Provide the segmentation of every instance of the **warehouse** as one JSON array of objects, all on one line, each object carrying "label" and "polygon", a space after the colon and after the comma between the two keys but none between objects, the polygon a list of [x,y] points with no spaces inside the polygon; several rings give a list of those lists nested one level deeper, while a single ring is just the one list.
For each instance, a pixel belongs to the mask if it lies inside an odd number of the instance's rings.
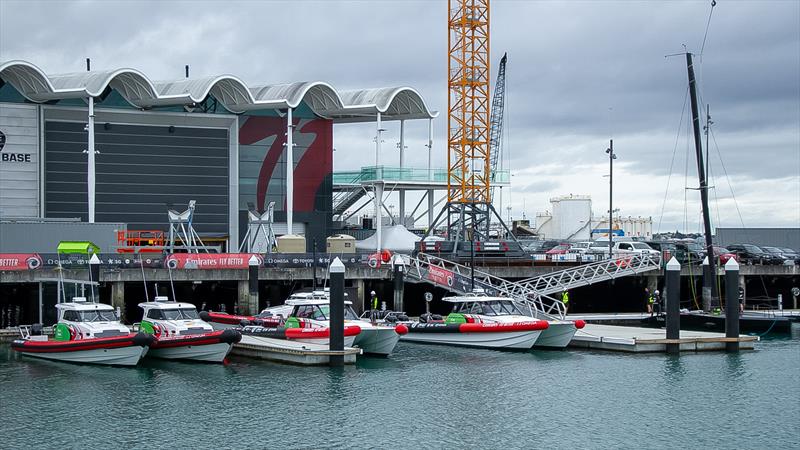
[{"label": "warehouse", "polygon": [[[320,250],[331,233],[332,205],[333,138],[335,123],[376,122],[391,120],[433,119],[436,115],[414,88],[403,87],[340,91],[320,80],[276,85],[248,84],[231,74],[156,83],[138,69],[120,69],[53,75],[24,60],[0,63],[0,221],[23,223],[51,220],[78,220],[90,230],[93,224],[115,224],[101,229],[103,234],[121,226],[131,230],[167,230],[167,210],[184,211],[192,200],[196,201],[192,224],[204,241],[215,243],[220,250],[236,251],[247,229],[249,208],[262,212],[274,201],[275,234],[305,234],[308,250],[316,239]],[[5,238],[0,252],[50,250],[35,248],[33,237],[30,243]],[[109,245],[114,236],[94,236],[104,252],[113,252]],[[49,236],[48,245],[60,237]]]}]

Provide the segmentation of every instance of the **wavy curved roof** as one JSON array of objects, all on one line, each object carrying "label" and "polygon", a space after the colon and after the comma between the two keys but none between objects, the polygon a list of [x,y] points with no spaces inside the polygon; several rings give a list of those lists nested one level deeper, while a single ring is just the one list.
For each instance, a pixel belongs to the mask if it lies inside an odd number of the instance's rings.
[{"label": "wavy curved roof", "polygon": [[49,75],[30,62],[18,60],[0,63],[0,77],[30,101],[37,102],[75,98],[99,97],[109,89],[116,90],[124,99],[137,108],[149,108],[159,106],[176,106],[202,103],[210,94],[232,113],[244,113],[250,111],[295,108],[305,103],[316,115],[342,122],[371,121],[378,112],[384,120],[435,118],[438,114],[429,109],[421,95],[411,87],[401,87],[338,91],[329,84],[321,81],[299,82],[285,84],[249,86],[235,75],[223,75],[193,79],[189,78],[174,81],[154,82],[138,70],[127,68],[112,70]]}]

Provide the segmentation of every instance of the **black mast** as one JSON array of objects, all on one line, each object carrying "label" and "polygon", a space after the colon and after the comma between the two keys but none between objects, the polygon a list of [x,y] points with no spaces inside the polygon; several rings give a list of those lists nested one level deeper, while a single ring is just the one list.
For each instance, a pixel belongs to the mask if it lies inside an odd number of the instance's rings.
[{"label": "black mast", "polygon": [[706,172],[703,159],[701,137],[701,130],[696,89],[696,83],[691,53],[687,52],[686,54],[690,94],[694,136],[699,179],[704,229],[706,248],[706,254],[708,258],[709,268],[711,275],[711,301],[712,305],[716,305],[718,300],[716,277],[717,272],[713,249],[709,208],[708,201],[708,186]]}]

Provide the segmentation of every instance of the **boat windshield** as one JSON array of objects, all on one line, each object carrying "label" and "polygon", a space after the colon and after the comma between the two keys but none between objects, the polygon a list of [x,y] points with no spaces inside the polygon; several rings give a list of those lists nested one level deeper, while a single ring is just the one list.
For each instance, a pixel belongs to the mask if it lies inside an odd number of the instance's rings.
[{"label": "boat windshield", "polygon": [[118,319],[114,310],[100,310],[78,311],[70,310],[64,312],[64,320],[76,322],[94,322],[117,321]]},{"label": "boat windshield", "polygon": [[196,309],[192,308],[182,308],[178,309],[151,309],[147,315],[148,318],[164,320],[188,320],[197,319],[198,315]]},{"label": "boat windshield", "polygon": [[512,315],[521,315],[520,311],[519,311],[511,300],[498,300],[496,301],[472,302],[461,303],[456,306],[455,312],[470,314],[478,314],[491,316]]},{"label": "boat windshield", "polygon": [[[301,318],[306,318],[316,320],[329,320],[330,309],[330,305],[327,304],[323,305],[300,305],[296,307],[292,315]],[[358,320],[358,317],[349,305],[345,305],[344,316],[344,320]]]}]

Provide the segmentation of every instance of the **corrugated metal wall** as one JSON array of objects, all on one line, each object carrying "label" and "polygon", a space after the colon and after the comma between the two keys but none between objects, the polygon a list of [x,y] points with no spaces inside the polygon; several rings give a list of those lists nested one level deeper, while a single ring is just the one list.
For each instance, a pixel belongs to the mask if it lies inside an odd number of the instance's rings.
[{"label": "corrugated metal wall", "polygon": [[737,243],[749,243],[749,244],[791,248],[795,250],[800,250],[800,228],[716,228],[716,242],[724,246]]},{"label": "corrugated metal wall", "polygon": [[117,243],[116,231],[125,231],[125,225],[120,223],[108,223],[64,222],[34,223],[17,222],[13,223],[0,223],[0,253],[55,253],[60,241],[84,241],[88,240],[99,246],[103,253],[116,253]]},{"label": "corrugated metal wall", "polygon": [[[101,222],[120,222],[128,224],[128,229],[168,229],[167,204],[172,204],[175,210],[184,211],[192,198],[197,201],[194,227],[201,233],[229,233],[229,138],[227,129],[116,124],[97,122],[96,127],[96,148],[99,153],[96,160],[96,221]],[[86,185],[86,156],[83,152],[86,148],[87,135],[83,123],[54,121],[45,122],[45,209],[47,217],[79,217],[86,221],[88,217]]]},{"label": "corrugated metal wall", "polygon": [[0,151],[0,217],[39,217],[39,111],[38,106],[21,104],[5,103],[0,103],[0,130],[5,136],[5,144]]}]

